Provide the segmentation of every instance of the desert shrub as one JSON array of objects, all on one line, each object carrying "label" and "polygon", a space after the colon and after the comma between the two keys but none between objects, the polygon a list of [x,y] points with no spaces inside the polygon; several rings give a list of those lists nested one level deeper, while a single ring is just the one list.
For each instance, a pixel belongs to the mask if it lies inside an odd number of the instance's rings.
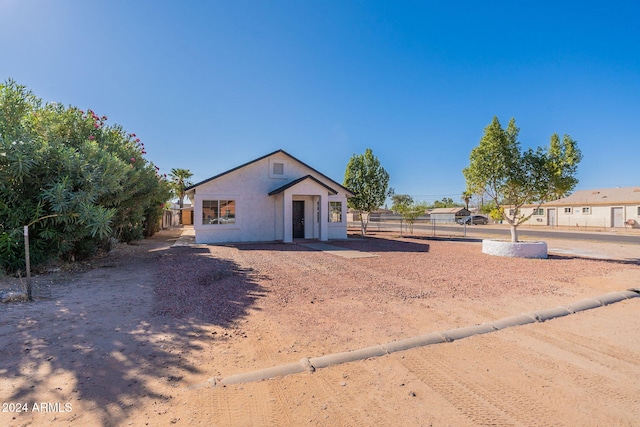
[{"label": "desert shrub", "polygon": [[89,110],[85,112],[73,106],[65,107],[56,103],[45,104],[23,86],[10,80],[0,86],[0,267],[10,273],[24,268],[24,249],[23,226],[29,225],[31,263],[36,265],[54,258],[87,258],[105,246],[111,237],[128,242],[139,239],[151,232],[144,229],[162,214],[162,203],[170,198],[169,186],[164,176],[158,175],[158,168],[145,159],[146,150],[135,134],[125,132],[120,125],[106,125],[107,118]]}]

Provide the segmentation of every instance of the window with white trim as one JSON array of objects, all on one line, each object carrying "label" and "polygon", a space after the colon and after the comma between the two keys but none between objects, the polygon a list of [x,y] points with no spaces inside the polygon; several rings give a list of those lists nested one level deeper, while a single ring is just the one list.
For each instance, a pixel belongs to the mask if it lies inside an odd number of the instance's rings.
[{"label": "window with white trim", "polygon": [[236,216],[236,204],[235,200],[202,200],[202,225],[209,225],[234,224]]},{"label": "window with white trim", "polygon": [[640,218],[640,206],[638,206],[637,209],[637,216],[639,216]]},{"label": "window with white trim", "polygon": [[269,159],[268,168],[268,174],[269,178],[276,179],[286,179],[286,167],[287,169],[286,161],[282,159]]},{"label": "window with white trim", "polygon": [[540,216],[540,215],[544,215],[544,208],[537,208],[535,209],[534,210],[533,215]]},{"label": "window with white trim", "polygon": [[329,217],[328,222],[333,223],[338,223],[342,222],[342,202],[330,201],[329,204]]},{"label": "window with white trim", "polygon": [[564,213],[567,214],[572,214],[572,208],[570,207],[565,207],[564,209]]},{"label": "window with white trim", "polygon": [[590,207],[582,207],[581,210],[582,214],[591,214],[591,210]]}]

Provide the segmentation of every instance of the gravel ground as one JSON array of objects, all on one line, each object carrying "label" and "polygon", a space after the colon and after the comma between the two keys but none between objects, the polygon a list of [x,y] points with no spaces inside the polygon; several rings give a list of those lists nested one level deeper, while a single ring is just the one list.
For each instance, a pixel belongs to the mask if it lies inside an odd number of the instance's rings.
[{"label": "gravel ground", "polygon": [[[180,230],[169,230],[136,246],[121,246],[87,271],[36,277],[37,303],[0,305],[0,373],[5,377],[0,396],[1,401],[50,401],[73,402],[73,413],[0,415],[1,425],[111,425],[418,425],[579,425],[613,425],[633,425],[640,415],[638,402],[640,375],[638,364],[628,364],[640,357],[640,348],[624,329],[611,336],[609,323],[590,318],[601,308],[583,316],[585,327],[575,328],[576,314],[554,324],[568,323],[562,332],[542,326],[522,327],[526,338],[507,330],[434,348],[418,349],[302,375],[235,387],[191,390],[213,376],[227,376],[325,354],[356,349],[422,334],[476,324],[637,286],[640,276],[640,264],[630,261],[587,259],[558,254],[546,260],[507,259],[483,255],[478,241],[431,239],[418,236],[398,238],[388,232],[331,243],[337,246],[377,254],[373,258],[345,259],[296,244],[249,244],[168,248],[177,238]],[[628,305],[607,311],[609,322],[629,322]],[[564,409],[584,401],[583,416]],[[601,338],[582,337],[602,328]],[[506,373],[493,377],[486,373],[502,370]]]}]

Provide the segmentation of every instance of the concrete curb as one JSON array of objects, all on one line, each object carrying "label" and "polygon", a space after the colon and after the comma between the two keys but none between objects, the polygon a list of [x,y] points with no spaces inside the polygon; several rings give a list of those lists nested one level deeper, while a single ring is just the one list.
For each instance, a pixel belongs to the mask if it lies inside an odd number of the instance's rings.
[{"label": "concrete curb", "polygon": [[454,341],[476,335],[488,333],[511,327],[546,321],[584,311],[608,305],[628,299],[640,298],[640,288],[633,288],[626,291],[612,292],[596,298],[582,300],[567,306],[562,306],[504,318],[493,322],[408,338],[380,345],[350,351],[311,358],[303,358],[297,363],[291,363],[222,378],[210,378],[206,383],[189,387],[189,389],[198,389],[206,386],[229,385],[260,381],[277,377],[305,372],[313,372],[318,369],[340,364],[382,356],[392,353],[409,349]]}]

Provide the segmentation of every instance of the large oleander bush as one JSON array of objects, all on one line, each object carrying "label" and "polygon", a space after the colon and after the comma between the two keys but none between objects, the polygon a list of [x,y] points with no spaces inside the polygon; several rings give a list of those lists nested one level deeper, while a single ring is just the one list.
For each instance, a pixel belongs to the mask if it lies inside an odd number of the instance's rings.
[{"label": "large oleander bush", "polygon": [[80,259],[88,257],[105,248],[115,239],[125,242],[131,242],[153,234],[158,228],[164,204],[170,197],[169,185],[164,176],[158,175],[158,168],[146,159],[144,145],[133,133],[127,133],[120,125],[106,125],[107,117],[97,115],[94,111],[53,103],[44,103],[25,87],[10,80],[0,85],[0,268],[11,274],[24,269],[25,261],[23,229],[29,225],[31,263],[35,265],[53,259]]}]

